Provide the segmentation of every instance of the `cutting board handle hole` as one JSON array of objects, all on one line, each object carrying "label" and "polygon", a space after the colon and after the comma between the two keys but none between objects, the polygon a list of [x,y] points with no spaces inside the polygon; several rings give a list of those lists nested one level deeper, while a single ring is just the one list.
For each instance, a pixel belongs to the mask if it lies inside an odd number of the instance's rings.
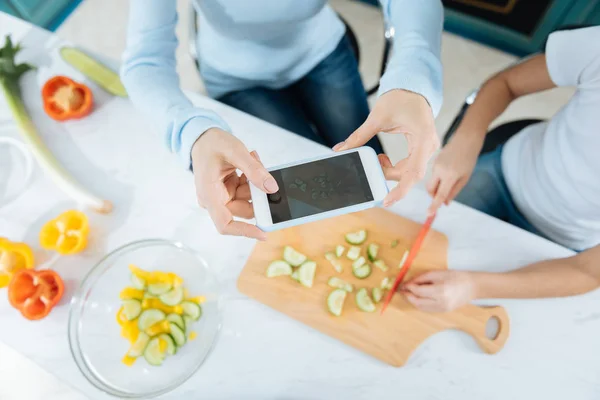
[{"label": "cutting board handle hole", "polygon": [[485,329],[486,337],[490,340],[495,340],[498,336],[501,327],[501,323],[499,318],[495,316],[492,316],[487,320]]}]

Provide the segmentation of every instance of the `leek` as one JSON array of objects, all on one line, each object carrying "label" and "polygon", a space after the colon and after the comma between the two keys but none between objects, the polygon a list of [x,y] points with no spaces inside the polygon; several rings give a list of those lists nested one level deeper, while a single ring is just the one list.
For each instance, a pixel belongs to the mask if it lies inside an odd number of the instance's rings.
[{"label": "leek", "polygon": [[13,46],[10,36],[6,36],[4,47],[0,48],[0,84],[10,109],[24,139],[37,161],[59,188],[74,200],[95,210],[102,213],[107,213],[111,211],[112,205],[110,201],[104,200],[93,194],[75,180],[53,155],[41,139],[23,103],[19,82],[20,76],[35,68],[27,63],[16,64],[15,57],[21,48],[19,44]]}]

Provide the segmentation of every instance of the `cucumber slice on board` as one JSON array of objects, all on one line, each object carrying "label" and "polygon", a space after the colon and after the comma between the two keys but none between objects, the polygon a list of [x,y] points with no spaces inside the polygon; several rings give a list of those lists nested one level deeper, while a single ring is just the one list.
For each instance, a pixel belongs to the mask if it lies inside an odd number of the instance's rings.
[{"label": "cucumber slice on board", "polygon": [[163,311],[156,309],[148,309],[143,311],[139,317],[138,322],[138,326],[141,331],[145,331],[146,330],[157,323],[165,319],[167,317]]},{"label": "cucumber slice on board", "polygon": [[146,281],[143,279],[134,274],[131,275],[131,280],[132,286],[136,289],[140,290],[144,290],[146,286]]},{"label": "cucumber slice on board", "polygon": [[348,292],[352,292],[353,290],[353,285],[337,277],[331,277],[328,281],[328,285],[333,288],[340,289],[344,290]]},{"label": "cucumber slice on board", "polygon": [[193,302],[187,301],[185,301],[180,304],[183,309],[184,314],[190,317],[194,320],[197,320],[201,318],[202,312],[201,306]]},{"label": "cucumber slice on board", "polygon": [[345,251],[345,247],[342,245],[338,245],[337,247],[336,245],[335,253],[336,257],[340,258],[341,257],[342,257]]},{"label": "cucumber slice on board", "polygon": [[363,264],[363,265],[357,268],[353,268],[352,272],[355,277],[359,279],[364,279],[370,276],[372,272],[372,267],[368,264]]},{"label": "cucumber slice on board", "polygon": [[398,268],[400,268],[401,269],[406,261],[406,260],[408,256],[408,251],[407,249],[404,253],[402,258],[398,266]]},{"label": "cucumber slice on board", "polygon": [[158,337],[156,337],[149,341],[144,352],[144,357],[149,364],[155,366],[159,366],[163,363],[166,353],[166,352],[161,351],[160,347],[160,341]]},{"label": "cucumber slice on board", "polygon": [[368,292],[366,288],[362,288],[357,291],[355,298],[356,303],[358,307],[361,311],[368,312],[374,312],[376,309],[376,307],[372,300],[369,296]]},{"label": "cucumber slice on board", "polygon": [[311,288],[313,284],[317,265],[315,261],[305,261],[298,269],[299,277],[299,281],[302,285],[306,287]]},{"label": "cucumber slice on board", "polygon": [[140,301],[136,299],[130,299],[122,301],[123,309],[123,314],[129,322],[137,318],[142,312],[142,306]]},{"label": "cucumber slice on board", "polygon": [[339,317],[342,313],[343,307],[347,293],[344,289],[335,289],[328,295],[327,300],[327,307],[330,313],[335,316]]},{"label": "cucumber slice on board", "polygon": [[392,287],[393,286],[391,281],[389,277],[386,277],[381,281],[380,288],[384,290],[390,290]]},{"label": "cucumber slice on board", "polygon": [[291,278],[298,282],[299,282],[299,273],[297,268],[296,270],[294,270],[290,276],[291,276]]},{"label": "cucumber slice on board", "polygon": [[75,48],[65,46],[60,49],[60,55],[65,61],[108,92],[114,95],[122,97],[127,97],[127,92],[120,79],[118,74],[114,71],[85,53]]},{"label": "cucumber slice on board", "polygon": [[380,302],[382,300],[383,296],[383,292],[381,288],[375,287],[372,290],[372,294],[373,302],[376,304]]},{"label": "cucumber slice on board", "polygon": [[352,268],[354,269],[359,268],[366,264],[366,262],[365,258],[361,256],[352,263]]},{"label": "cucumber slice on board", "polygon": [[178,348],[179,347],[183,346],[185,344],[186,340],[186,336],[184,332],[180,327],[173,323],[170,323],[170,333],[176,344]]},{"label": "cucumber slice on board", "polygon": [[290,264],[284,261],[280,260],[275,261],[271,262],[267,268],[266,276],[270,278],[275,277],[287,275],[292,275],[292,268]]},{"label": "cucumber slice on board", "polygon": [[341,263],[338,259],[335,254],[334,254],[330,252],[325,254],[325,257],[333,267],[336,272],[340,273],[343,271],[343,267]]},{"label": "cucumber slice on board", "polygon": [[144,332],[140,332],[137,339],[134,343],[130,348],[126,356],[137,358],[143,354],[151,338]]},{"label": "cucumber slice on board", "polygon": [[345,239],[347,243],[354,245],[359,245],[365,242],[365,241],[367,237],[367,231],[365,230],[359,230],[359,231],[345,234]]},{"label": "cucumber slice on board", "polygon": [[174,339],[171,335],[167,334],[162,334],[158,336],[159,339],[164,340],[167,344],[167,348],[166,353],[169,355],[174,355],[177,351],[177,346]]},{"label": "cucumber slice on board", "polygon": [[294,267],[297,267],[304,263],[307,259],[307,256],[299,252],[290,246],[285,246],[283,252],[283,259],[289,264]]},{"label": "cucumber slice on board", "polygon": [[164,304],[168,306],[175,306],[179,304],[183,301],[184,297],[184,291],[182,287],[178,287],[172,289],[168,292],[159,296],[160,301]]},{"label": "cucumber slice on board", "polygon": [[384,272],[386,272],[388,271],[388,267],[383,260],[377,260],[375,261],[374,261],[373,265],[380,269]]},{"label": "cucumber slice on board", "polygon": [[376,260],[379,249],[379,245],[374,243],[372,243],[368,245],[367,249],[367,253],[368,259],[372,262]]},{"label": "cucumber slice on board", "polygon": [[185,329],[185,325],[184,318],[180,315],[178,314],[172,313],[167,316],[166,320],[177,325],[177,326],[183,330]]},{"label": "cucumber slice on board", "polygon": [[347,258],[354,261],[355,260],[359,258],[361,250],[361,248],[357,246],[353,246],[347,251],[346,256]]},{"label": "cucumber slice on board", "polygon": [[155,296],[158,296],[166,293],[170,291],[173,287],[171,283],[167,282],[158,282],[156,283],[152,283],[148,285],[148,289],[147,289],[149,293]]}]

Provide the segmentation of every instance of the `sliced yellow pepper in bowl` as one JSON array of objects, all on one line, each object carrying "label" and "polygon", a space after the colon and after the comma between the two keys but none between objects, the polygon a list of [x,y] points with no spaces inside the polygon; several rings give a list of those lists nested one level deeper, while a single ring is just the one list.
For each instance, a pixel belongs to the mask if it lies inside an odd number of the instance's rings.
[{"label": "sliced yellow pepper in bowl", "polygon": [[53,250],[63,255],[75,254],[84,250],[87,245],[87,238],[89,231],[89,225],[87,216],[82,212],[75,210],[70,210],[61,214],[56,218],[49,221],[43,226],[40,232],[40,243],[43,248],[49,250]]},{"label": "sliced yellow pepper in bowl", "polygon": [[13,242],[5,238],[0,237],[0,288],[6,287],[8,285],[13,274],[22,269],[32,269],[34,266],[34,258],[32,249],[27,244],[18,242]]}]

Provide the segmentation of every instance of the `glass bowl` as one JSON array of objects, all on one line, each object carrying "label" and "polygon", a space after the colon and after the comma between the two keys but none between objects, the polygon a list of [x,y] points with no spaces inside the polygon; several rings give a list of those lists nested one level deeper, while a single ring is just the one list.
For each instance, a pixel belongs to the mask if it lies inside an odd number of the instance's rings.
[{"label": "glass bowl", "polygon": [[32,156],[25,144],[16,139],[6,136],[0,136],[0,208],[9,204],[20,196],[28,187],[31,180],[34,166]]},{"label": "glass bowl", "polygon": [[[71,304],[68,333],[71,351],[78,367],[91,384],[108,394],[122,398],[148,398],[167,393],[181,385],[195,373],[207,358],[217,338],[221,325],[221,314],[219,288],[216,278],[203,259],[194,251],[179,243],[158,239],[134,242],[113,251],[92,268],[73,297]],[[204,295],[207,299],[202,305],[202,318],[192,327],[198,336],[193,340],[189,340],[175,355],[167,357],[161,366],[151,366],[141,357],[131,366],[126,366],[121,360],[130,347],[128,341],[121,336],[121,329],[115,317],[121,305],[119,294],[122,289],[130,285],[130,263],[148,271],[174,272],[182,278],[190,296]]]}]

